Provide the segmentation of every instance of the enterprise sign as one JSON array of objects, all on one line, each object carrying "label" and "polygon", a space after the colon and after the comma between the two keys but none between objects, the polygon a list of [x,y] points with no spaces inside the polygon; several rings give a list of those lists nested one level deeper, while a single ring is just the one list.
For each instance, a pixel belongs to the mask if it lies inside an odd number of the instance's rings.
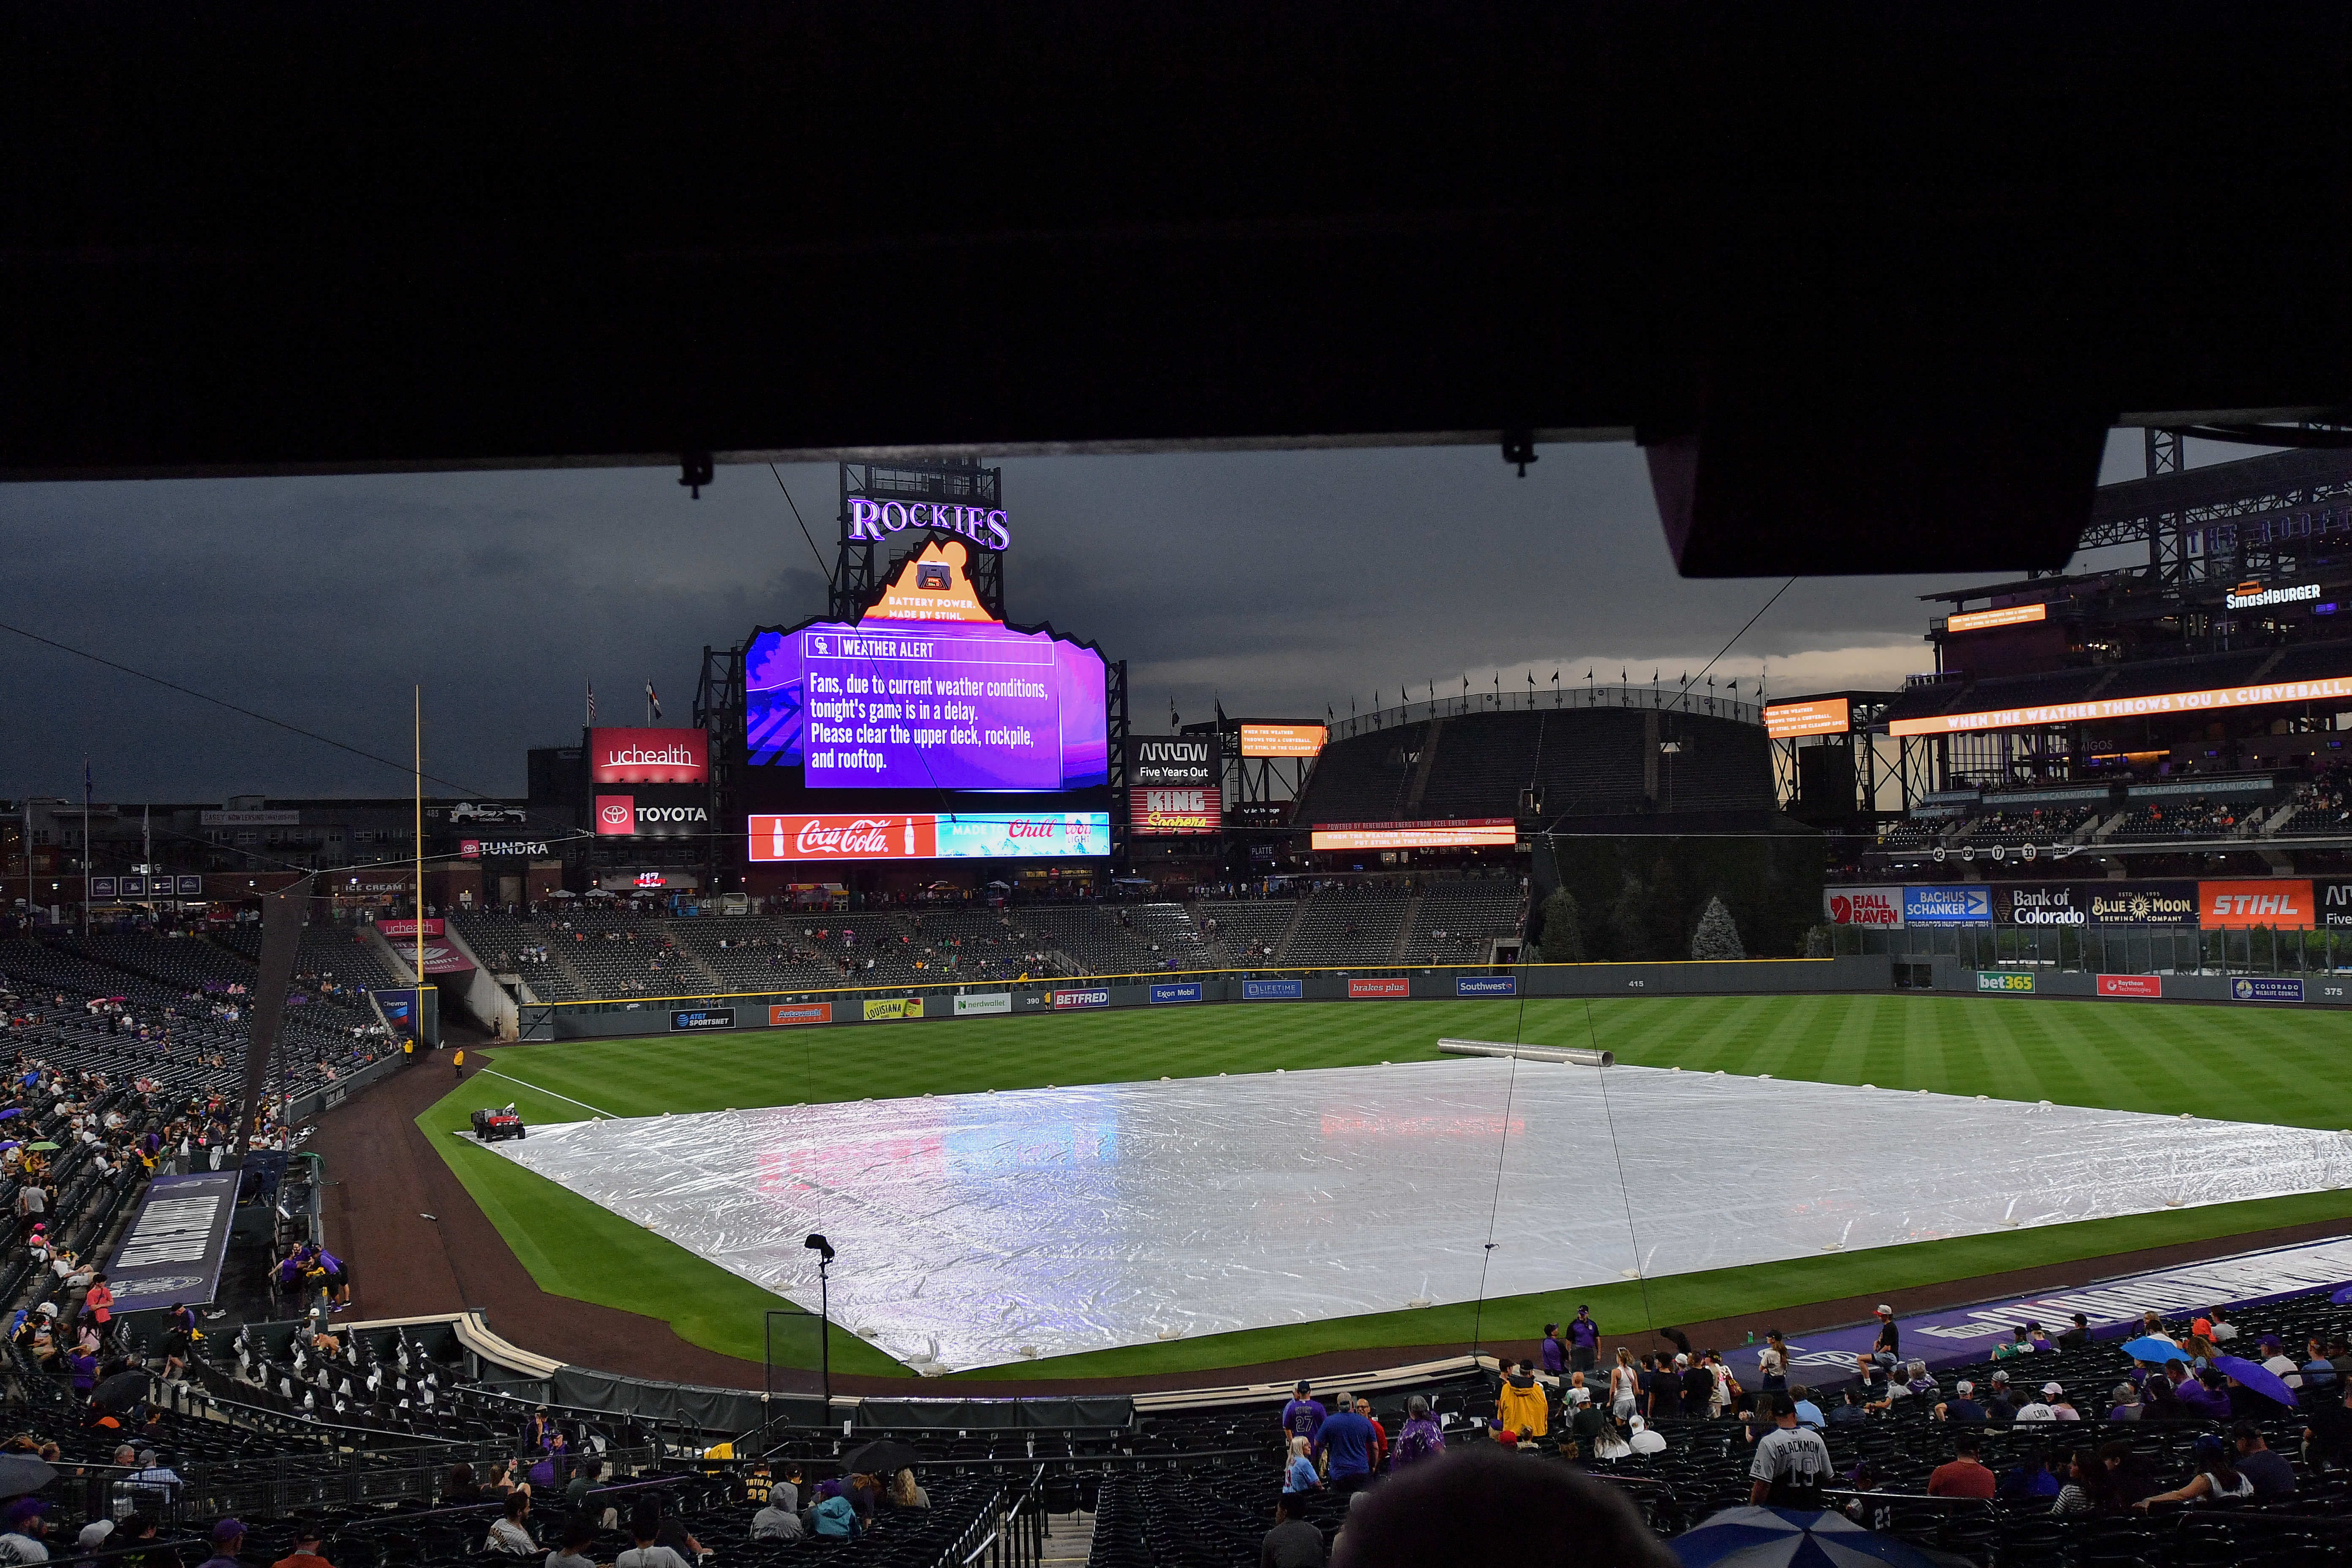
[{"label": "enterprise sign", "polygon": [[1895,721],[1888,725],[1889,733],[1897,736],[2007,730],[2145,716],[2192,713],[2232,708],[2305,701],[2352,702],[2352,677],[2327,679],[2273,683],[1982,711]]},{"label": "enterprise sign", "polygon": [[2225,595],[2225,605],[2234,610],[2317,600],[2323,592],[2321,584],[2312,584],[2266,590],[2258,580],[2241,583]]}]

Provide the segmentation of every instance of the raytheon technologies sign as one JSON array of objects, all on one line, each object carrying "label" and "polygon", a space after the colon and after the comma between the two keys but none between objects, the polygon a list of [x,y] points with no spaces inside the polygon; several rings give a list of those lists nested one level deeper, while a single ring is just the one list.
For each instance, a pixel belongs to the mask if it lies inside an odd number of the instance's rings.
[{"label": "raytheon technologies sign", "polygon": [[596,729],[588,733],[593,784],[704,784],[707,780],[707,733],[696,729],[670,728],[663,729]]}]

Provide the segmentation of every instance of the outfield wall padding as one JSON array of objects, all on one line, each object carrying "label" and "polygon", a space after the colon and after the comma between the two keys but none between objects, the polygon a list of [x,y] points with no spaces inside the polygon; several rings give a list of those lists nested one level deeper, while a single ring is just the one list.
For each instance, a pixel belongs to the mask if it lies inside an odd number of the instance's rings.
[{"label": "outfield wall padding", "polygon": [[[1775,994],[1885,992],[1892,988],[1893,959],[1883,953],[1807,960],[1525,965],[1513,969],[1441,969],[1192,973],[1163,980],[1020,982],[1006,985],[785,993],[549,1006],[544,1026],[531,1008],[525,1008],[525,1037],[567,1039],[718,1033],[778,1027],[952,1021],[961,1017],[1217,1005],[1273,1005],[1286,1002],[1475,1001],[1626,995]],[[887,1010],[889,1016],[866,1017],[869,1008]],[[778,1009],[790,1017],[772,1021]]]}]

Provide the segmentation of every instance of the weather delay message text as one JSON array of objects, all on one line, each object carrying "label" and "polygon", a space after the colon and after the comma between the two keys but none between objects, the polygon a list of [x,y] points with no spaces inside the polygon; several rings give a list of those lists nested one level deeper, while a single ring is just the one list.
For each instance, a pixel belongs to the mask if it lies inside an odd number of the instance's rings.
[{"label": "weather delay message text", "polygon": [[1062,787],[1061,679],[1050,643],[992,626],[970,631],[872,634],[811,630],[801,635],[807,713],[803,778],[809,786],[1050,791]]}]

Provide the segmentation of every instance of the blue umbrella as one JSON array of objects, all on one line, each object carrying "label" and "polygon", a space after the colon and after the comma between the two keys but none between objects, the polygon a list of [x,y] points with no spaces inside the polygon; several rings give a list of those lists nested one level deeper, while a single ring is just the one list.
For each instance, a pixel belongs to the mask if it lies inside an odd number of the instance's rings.
[{"label": "blue umbrella", "polygon": [[2211,1363],[2213,1367],[2252,1391],[2293,1410],[2297,1403],[2295,1394],[2278,1375],[2261,1364],[2240,1357],[2216,1354]]},{"label": "blue umbrella", "polygon": [[1866,1565],[1890,1564],[1896,1568],[1935,1568],[1935,1559],[1906,1542],[1866,1530],[1837,1512],[1748,1506],[1720,1510],[1667,1543],[1684,1568],[1863,1568]]},{"label": "blue umbrella", "polygon": [[2128,1342],[2122,1347],[2125,1353],[2135,1360],[2160,1363],[2168,1362],[2189,1362],[2193,1359],[2178,1345],[2169,1340],[2156,1336],[2145,1336]]}]

